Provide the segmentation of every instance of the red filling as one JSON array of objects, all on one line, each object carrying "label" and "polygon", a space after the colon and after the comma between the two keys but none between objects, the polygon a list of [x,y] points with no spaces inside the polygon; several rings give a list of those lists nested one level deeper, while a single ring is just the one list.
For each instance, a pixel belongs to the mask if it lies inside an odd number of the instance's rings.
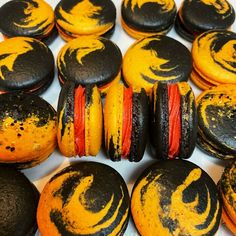
[{"label": "red filling", "polygon": [[122,155],[123,157],[127,157],[128,156],[130,152],[131,142],[132,124],[132,97],[133,91],[132,93],[132,88],[126,88],[124,89],[123,106],[123,122],[122,141]]},{"label": "red filling", "polygon": [[85,88],[84,88],[80,86],[75,89],[74,104],[74,128],[75,142],[75,146],[76,154],[80,156],[84,156],[85,154]]},{"label": "red filling", "polygon": [[168,152],[169,158],[173,158],[177,156],[178,156],[180,147],[181,137],[181,115],[180,110],[181,104],[180,106],[181,101],[181,97],[179,92],[178,85],[174,84],[170,84],[169,86],[168,84],[168,95],[169,99],[168,103],[169,111],[169,154]]}]

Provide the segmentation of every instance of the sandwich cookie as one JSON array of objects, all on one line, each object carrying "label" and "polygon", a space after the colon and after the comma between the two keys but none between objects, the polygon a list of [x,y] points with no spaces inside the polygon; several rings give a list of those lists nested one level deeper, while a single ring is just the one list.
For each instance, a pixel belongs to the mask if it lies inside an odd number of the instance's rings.
[{"label": "sandwich cookie", "polygon": [[96,156],[100,149],[102,140],[102,130],[103,126],[102,121],[102,106],[100,94],[96,86],[92,85],[88,85],[85,87],[79,86],[75,86],[75,83],[72,81],[67,81],[62,88],[61,92],[59,96],[58,107],[58,120],[57,137],[59,148],[63,155],[67,157],[76,156],[86,156],[90,155],[92,156]]},{"label": "sandwich cookie", "polygon": [[111,41],[107,39],[100,37],[93,36],[87,37],[84,36],[73,40],[66,44],[60,51],[57,60],[58,74],[60,83],[63,84],[65,81],[70,80],[74,81],[78,84],[85,85],[92,84],[97,85],[100,91],[105,94],[112,84],[118,83],[120,79],[120,72],[122,60],[122,55],[120,49]]},{"label": "sandwich cookie", "polygon": [[39,193],[35,186],[27,179],[25,175],[13,168],[7,167],[3,165],[0,165],[0,210],[1,208],[0,215],[0,236],[10,236],[14,235],[21,236],[26,236],[35,235],[37,228],[36,217],[36,213],[39,197]]},{"label": "sandwich cookie", "polygon": [[215,235],[219,227],[221,216],[221,204],[219,200],[219,195],[215,184],[208,174],[196,165],[190,162],[182,160],[166,160],[157,163],[146,169],[140,176],[136,182],[132,191],[131,202],[131,210],[134,222],[141,236],[159,235],[163,236],[184,235],[204,236],[209,235]]},{"label": "sandwich cookie", "polygon": [[54,22],[54,12],[51,6],[43,0],[12,0],[4,4],[0,9],[0,30],[5,38],[9,38],[17,36],[23,36],[32,37],[37,39],[42,40],[47,43],[49,43],[54,39],[57,34],[56,28],[54,28],[55,23]]},{"label": "sandwich cookie", "polygon": [[127,159],[131,161],[137,162],[141,160],[143,156],[145,150],[148,130],[148,113],[149,109],[148,104],[148,98],[146,94],[144,89],[137,91],[133,90],[131,87],[127,88],[122,84],[118,84],[110,88],[107,95],[105,103],[104,112],[104,122],[105,142],[105,146],[107,153],[108,157],[113,161],[120,161],[122,157]]},{"label": "sandwich cookie", "polygon": [[236,234],[236,191],[235,187],[236,179],[236,162],[234,161],[226,167],[218,184],[223,204],[222,215],[222,220],[235,236]]},{"label": "sandwich cookie", "polygon": [[16,37],[14,38],[8,39],[0,43],[0,93],[9,93],[13,92],[20,91],[27,93],[34,93],[38,94],[43,92],[49,87],[53,80],[54,76],[54,60],[53,55],[51,51],[45,44],[40,41],[33,38],[25,37]]},{"label": "sandwich cookie", "polygon": [[62,38],[66,41],[85,35],[95,35],[110,36],[113,32],[115,27],[116,13],[116,9],[114,3],[110,0],[98,0],[100,1],[92,0],[72,0],[74,1],[61,0],[58,4],[55,9],[56,24],[59,33]]},{"label": "sandwich cookie", "polygon": [[230,159],[236,159],[236,117],[236,84],[226,84],[217,86],[203,92],[197,99],[198,128],[198,136],[197,143],[200,148],[208,154],[215,157],[225,160]]},{"label": "sandwich cookie", "polygon": [[67,167],[58,173],[47,183],[42,192],[39,202],[37,214],[37,219],[39,230],[42,236],[76,235],[81,236],[89,235],[93,236],[106,235],[110,235],[114,236],[123,235],[127,227],[129,216],[129,196],[127,187],[123,179],[119,173],[112,168],[104,164],[93,162],[79,162],[71,166]]},{"label": "sandwich cookie", "polygon": [[192,48],[193,67],[193,71],[191,75],[192,81],[199,87],[204,90],[216,85],[230,83],[236,84],[236,60],[235,56],[236,50],[235,46],[236,40],[236,34],[232,32],[228,31],[220,30],[215,30],[213,31],[209,31],[202,34],[194,40]]},{"label": "sandwich cookie", "polygon": [[174,0],[147,0],[143,1],[131,0],[123,0],[121,8],[122,20],[121,22],[124,29],[131,37],[136,38],[141,38],[157,34],[166,34],[173,26],[177,10],[176,11],[176,6]]},{"label": "sandwich cookie", "polygon": [[187,82],[180,82],[175,84],[158,83],[154,85],[153,92],[152,110],[151,125],[151,143],[155,150],[155,156],[160,159],[187,158],[191,156],[195,147],[197,134],[197,117],[195,99],[194,94],[191,88]]},{"label": "sandwich cookie", "polygon": [[13,94],[1,94],[0,99],[0,163],[3,163],[16,166],[19,169],[32,167],[40,163],[49,157],[49,156],[53,151],[56,146],[56,112],[51,105],[41,98],[35,95],[15,93]]},{"label": "sandwich cookie", "polygon": [[128,85],[139,89],[144,88],[148,94],[151,94],[151,90],[155,82],[160,82],[173,83],[181,81],[187,81],[192,69],[192,62],[191,55],[188,49],[183,45],[179,42],[169,37],[158,35],[160,36],[155,36],[144,38],[138,41],[131,46],[126,53],[124,57],[122,69],[124,79]]},{"label": "sandwich cookie", "polygon": [[177,17],[175,23],[175,27],[176,31],[180,36],[189,41],[192,42],[197,36],[206,31],[217,29],[229,29],[234,22],[235,18],[235,12],[232,5],[226,0],[199,0],[195,1],[189,0],[184,0],[178,12]]}]

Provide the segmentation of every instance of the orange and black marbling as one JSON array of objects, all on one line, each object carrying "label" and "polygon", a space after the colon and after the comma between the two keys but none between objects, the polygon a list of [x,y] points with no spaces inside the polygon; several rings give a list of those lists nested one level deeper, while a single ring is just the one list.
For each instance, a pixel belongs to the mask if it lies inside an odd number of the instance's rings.
[{"label": "orange and black marbling", "polygon": [[140,40],[135,43],[129,48],[124,57],[122,69],[123,74],[124,78],[128,85],[132,86],[134,88],[143,88],[150,94],[153,86],[155,82],[162,82],[160,81],[171,83],[182,81],[187,81],[192,69],[192,62],[191,55],[187,48],[183,45],[177,41],[169,37],[165,36],[152,36]]},{"label": "orange and black marbling", "polygon": [[235,185],[236,181],[236,163],[235,161],[231,163],[225,168],[225,169],[218,184],[223,204],[224,213],[222,215],[222,219],[223,221],[226,225],[232,232],[235,236],[236,232],[236,189]]},{"label": "orange and black marbling", "polygon": [[[180,115],[180,124],[175,121],[175,125],[170,130],[170,119],[171,111],[172,107],[170,108],[168,103],[170,98],[169,96],[168,89],[169,86],[173,86],[175,84],[156,83],[153,88],[152,100],[151,133],[151,138],[150,140],[155,150],[155,154],[156,158],[160,159],[181,158],[189,158],[192,154],[194,150],[196,144],[197,132],[197,118],[195,97],[191,87],[187,82],[180,82],[176,84],[178,89],[178,93],[180,97],[180,107],[178,111],[175,116]],[[170,145],[171,145],[169,137],[171,135],[175,139],[179,139],[179,137],[175,138],[175,129],[176,125],[180,125],[180,136],[180,140],[176,140],[175,142],[179,142],[179,150],[174,156],[170,157],[169,152],[171,148]]]},{"label": "orange and black marbling", "polygon": [[25,36],[35,37],[36,38],[41,39],[49,35],[53,29],[54,25],[54,13],[52,7],[43,0],[12,0],[3,5],[0,9],[0,30],[6,37]]},{"label": "orange and black marbling", "polygon": [[60,51],[57,58],[58,75],[61,84],[68,80],[74,81],[78,84],[84,85],[89,84],[94,84],[98,86],[102,92],[106,91],[112,83],[118,82],[120,78],[120,72],[122,60],[122,55],[120,49],[111,41],[107,39],[100,37],[92,36],[88,37],[84,36],[73,40],[66,44]]},{"label": "orange and black marbling", "polygon": [[0,93],[8,93],[18,91],[23,91],[27,93],[41,93],[48,88],[52,81],[54,77],[54,60],[53,55],[51,51],[45,44],[40,41],[33,38],[25,37],[15,37],[6,40],[0,43]]},{"label": "orange and black marbling", "polygon": [[197,142],[200,148],[202,149],[210,155],[222,159],[236,159],[236,118],[236,84],[225,84],[214,87],[202,93],[197,99],[198,128],[198,137]]},{"label": "orange and black marbling", "polygon": [[18,93],[12,94],[1,94],[0,99],[0,163],[10,164],[19,168],[28,168],[36,165],[48,158],[56,146],[56,113],[52,106],[46,102],[46,101],[35,95],[22,94]]},{"label": "orange and black marbling", "polygon": [[[63,86],[60,93],[59,97],[57,113],[58,117],[57,137],[58,143],[59,148],[62,154],[67,157],[77,156],[75,145],[75,139],[79,138],[75,132],[75,90],[77,87],[74,81],[67,81]],[[99,92],[97,87],[92,85],[86,85],[85,88],[85,106],[81,109],[84,109],[84,120],[85,124],[84,125],[85,129],[84,130],[85,156],[96,156],[100,150],[101,145],[102,141],[102,130],[103,126],[102,122],[103,118],[102,113],[102,107],[101,96]]]},{"label": "orange and black marbling", "polygon": [[79,36],[86,35],[103,35],[114,28],[115,24],[116,14],[116,10],[115,6],[112,1],[108,0],[102,0],[98,1],[94,0],[71,0],[73,1],[61,0],[58,4],[55,10],[56,23],[60,34],[64,40],[68,41]]},{"label": "orange and black marbling", "polygon": [[176,13],[176,6],[174,0],[146,0],[142,1],[138,0],[123,0],[121,9],[122,19],[122,25],[129,35],[135,38],[139,38],[150,35],[160,33],[160,34],[167,33],[171,28],[174,22]]},{"label": "orange and black marbling", "polygon": [[196,1],[188,0],[184,0],[181,6],[177,17],[175,26],[176,30],[181,36],[189,41],[193,41],[195,37],[204,32],[209,30],[218,29],[228,29],[233,23],[235,19],[235,12],[232,5],[226,0],[200,0]]},{"label": "orange and black marbling", "polygon": [[124,102],[125,90],[127,90],[124,85],[120,83],[110,88],[107,94],[105,103],[104,108],[104,122],[105,144],[106,149],[108,157],[113,161],[120,161],[122,157],[127,159],[132,162],[136,162],[140,161],[143,157],[146,146],[148,130],[149,113],[148,102],[148,98],[146,93],[144,89],[138,91],[132,90],[131,106],[130,109],[132,111],[130,124],[131,128],[131,132],[130,139],[126,141],[130,143],[130,148],[127,156],[122,156],[122,152],[124,139],[124,133],[128,133],[124,129],[124,119],[127,119],[124,109]]},{"label": "orange and black marbling", "polygon": [[192,48],[193,68],[194,68],[193,72],[191,76],[192,81],[198,86],[203,89],[207,89],[214,85],[230,83],[236,84],[236,59],[235,55],[236,51],[236,33],[224,30],[212,30],[202,34],[194,40]]},{"label": "orange and black marbling", "polygon": [[161,236],[187,236],[191,235],[198,236],[211,236],[215,234],[219,227],[221,216],[221,206],[216,185],[206,172],[193,163],[181,160],[167,160],[152,165],[143,172],[136,182],[132,192],[131,203],[131,212],[136,226],[141,236],[148,236],[152,235]]},{"label": "orange and black marbling", "polygon": [[127,227],[129,215],[129,194],[125,183],[120,174],[110,167],[101,163],[91,162],[79,162],[64,169],[53,177],[48,183],[42,191],[38,207],[37,215],[37,219],[39,230],[42,236],[56,236],[62,235],[66,236],[85,235],[105,235],[109,236],[123,235]]},{"label": "orange and black marbling", "polygon": [[26,236],[34,235],[37,229],[36,216],[37,207],[39,198],[39,193],[35,186],[28,180],[24,174],[17,170],[8,166],[0,165],[0,200],[0,226],[0,236],[8,236],[17,235]]}]

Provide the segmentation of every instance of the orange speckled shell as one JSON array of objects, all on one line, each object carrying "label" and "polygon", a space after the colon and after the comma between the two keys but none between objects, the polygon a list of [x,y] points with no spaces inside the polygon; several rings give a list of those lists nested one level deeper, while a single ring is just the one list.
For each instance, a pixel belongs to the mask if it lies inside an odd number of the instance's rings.
[{"label": "orange speckled shell", "polygon": [[20,168],[26,168],[34,166],[47,158],[53,151],[56,146],[56,112],[46,101],[35,95],[17,94],[2,94],[0,97],[0,112],[1,110],[0,119],[0,163],[5,163],[12,164]]}]

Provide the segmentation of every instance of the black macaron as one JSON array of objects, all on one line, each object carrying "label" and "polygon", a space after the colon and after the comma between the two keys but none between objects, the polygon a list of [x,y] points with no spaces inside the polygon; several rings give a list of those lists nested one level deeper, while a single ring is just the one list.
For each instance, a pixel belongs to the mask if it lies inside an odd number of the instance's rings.
[{"label": "black macaron", "polygon": [[185,82],[179,82],[181,83],[171,84],[159,83],[155,85],[153,89],[153,93],[151,125],[151,142],[155,150],[155,154],[156,158],[160,159],[185,158],[189,158],[194,150],[196,142],[197,126],[197,121],[195,99],[193,92],[190,86]]},{"label": "black macaron", "polygon": [[206,1],[202,0],[196,1],[188,0],[184,0],[178,12],[176,20],[175,25],[176,32],[180,34],[182,37],[191,42],[193,41],[195,37],[206,31],[216,29],[228,29],[233,23],[235,19],[235,12],[232,5],[226,0],[216,1]]},{"label": "black macaron", "polygon": [[174,0],[155,1],[151,0],[142,1],[128,0],[123,0],[121,8],[122,20],[122,25],[126,32],[131,36],[135,38],[141,38],[146,36],[150,36],[158,33],[163,34],[167,33],[171,28],[173,26],[177,10]]},{"label": "black macaron", "polygon": [[46,1],[42,0],[12,0],[5,3],[0,9],[0,30],[5,38],[9,38],[19,36],[25,36],[32,37],[36,38],[40,40],[44,40],[49,43],[54,39],[57,34],[57,29],[53,26],[55,25],[54,20],[54,12],[52,8]]},{"label": "black macaron", "polygon": [[197,98],[197,104],[198,126],[198,133],[197,144],[203,151],[212,156],[223,160],[236,159],[236,97],[235,98],[236,85],[232,84],[222,84],[205,91]]},{"label": "black macaron", "polygon": [[37,229],[36,217],[37,205],[38,205],[39,193],[35,186],[27,179],[25,175],[18,171],[13,168],[7,167],[3,165],[0,165],[0,210],[0,236],[11,236],[15,235],[22,236],[34,235]]},{"label": "black macaron", "polygon": [[93,36],[88,37],[80,37],[71,41],[64,46],[60,51],[57,60],[58,74],[61,85],[66,81],[69,80],[75,81],[77,85],[79,84],[83,85],[92,84],[97,85],[101,92],[104,93],[107,91],[112,84],[118,82],[120,79],[120,72],[122,60],[122,55],[120,49],[111,41],[105,38]]},{"label": "black macaron", "polygon": [[53,55],[51,51],[45,44],[38,40],[33,38],[25,37],[16,37],[14,38],[8,39],[0,43],[0,93],[8,93],[18,91],[22,91],[26,93],[34,93],[38,94],[44,92],[49,86],[52,82],[54,77],[54,59]]},{"label": "black macaron", "polygon": [[198,166],[191,162],[180,160],[166,160],[154,164],[144,170],[135,183],[132,191],[131,202],[131,212],[137,229],[142,236],[159,235],[163,236],[184,235],[191,235],[206,236],[215,235],[219,227],[221,218],[221,203],[217,187],[209,175]]}]

